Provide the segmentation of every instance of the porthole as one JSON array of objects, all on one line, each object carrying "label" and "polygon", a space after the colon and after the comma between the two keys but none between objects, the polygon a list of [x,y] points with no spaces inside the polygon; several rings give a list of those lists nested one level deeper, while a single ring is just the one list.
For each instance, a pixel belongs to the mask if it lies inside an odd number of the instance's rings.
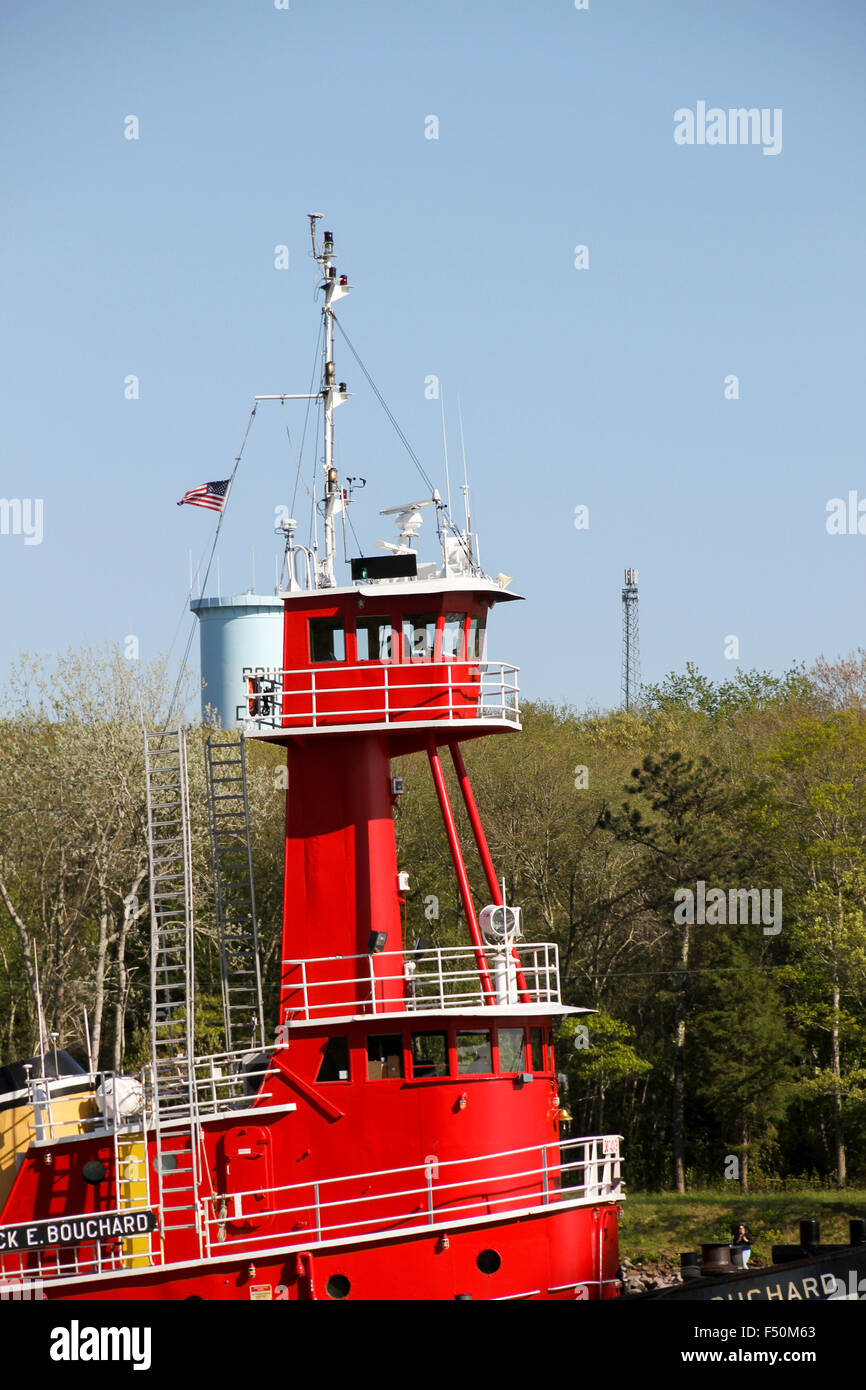
[{"label": "porthole", "polygon": [[480,1252],[477,1258],[476,1263],[480,1272],[489,1275],[496,1273],[501,1268],[501,1257],[497,1251],[491,1249],[487,1249]]},{"label": "porthole", "polygon": [[339,1274],[331,1275],[326,1284],[326,1291],[329,1297],[336,1300],[347,1298],[351,1288],[350,1280],[346,1276]]}]

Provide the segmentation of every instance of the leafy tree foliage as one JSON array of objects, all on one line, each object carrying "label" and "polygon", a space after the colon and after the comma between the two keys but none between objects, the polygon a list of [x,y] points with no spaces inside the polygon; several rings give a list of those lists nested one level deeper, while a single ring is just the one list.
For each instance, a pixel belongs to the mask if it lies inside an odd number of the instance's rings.
[{"label": "leafy tree foliage", "polygon": [[[649,689],[635,711],[606,713],[538,703],[525,707],[524,731],[465,744],[466,762],[508,901],[522,906],[526,937],[554,942],[559,950],[564,1001],[594,1011],[572,1017],[559,1028],[559,1070],[565,1074],[574,1134],[616,1130],[624,1136],[630,1183],[647,1188],[724,1180],[728,1156],[737,1155],[742,1187],[805,1172],[841,1184],[866,1180],[866,654],[784,673],[743,672],[714,684],[692,666]],[[145,668],[112,649],[65,654],[51,665],[24,655],[12,670],[0,715],[0,1058],[31,1056],[38,1043],[37,972],[45,1021],[78,1056],[91,1052],[101,1065],[135,1068],[149,1055],[149,938],[141,723],[158,728],[172,690],[161,662]],[[395,812],[401,868],[410,873],[405,942],[465,943],[466,927],[426,758],[417,754],[401,762],[406,791]],[[286,787],[280,750],[251,743],[247,750],[255,878],[269,1022],[275,1024],[283,896],[282,858]],[[202,1047],[220,1045],[220,995],[204,785],[203,744],[213,729],[190,733],[195,890],[198,1033]],[[743,890],[782,894],[781,932],[768,933],[762,920],[689,920],[675,915],[675,893],[702,883],[727,895]],[[475,902],[491,899],[453,774],[445,768]]]}]

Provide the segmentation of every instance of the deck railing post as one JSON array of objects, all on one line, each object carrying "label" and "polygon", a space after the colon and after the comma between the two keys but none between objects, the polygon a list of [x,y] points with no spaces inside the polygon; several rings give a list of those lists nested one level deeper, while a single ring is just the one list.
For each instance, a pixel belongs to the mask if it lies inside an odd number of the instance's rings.
[{"label": "deck railing post", "polygon": [[547,1147],[545,1144],[542,1148],[542,1165],[543,1187],[543,1204],[549,1204],[549,1183],[547,1153]]}]

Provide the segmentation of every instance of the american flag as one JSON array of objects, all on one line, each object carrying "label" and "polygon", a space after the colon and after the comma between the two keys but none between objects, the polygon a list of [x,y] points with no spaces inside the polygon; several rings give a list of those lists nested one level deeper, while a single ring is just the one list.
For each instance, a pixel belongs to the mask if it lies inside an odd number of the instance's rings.
[{"label": "american flag", "polygon": [[187,492],[177,504],[178,506],[186,504],[198,506],[219,512],[223,510],[226,503],[230,484],[230,479],[219,481],[213,481]]}]

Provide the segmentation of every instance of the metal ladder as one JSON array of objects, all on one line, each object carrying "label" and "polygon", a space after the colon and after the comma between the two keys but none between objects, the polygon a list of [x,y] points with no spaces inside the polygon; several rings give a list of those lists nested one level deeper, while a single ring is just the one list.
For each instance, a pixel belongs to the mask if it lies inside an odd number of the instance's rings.
[{"label": "metal ladder", "polygon": [[197,1112],[194,1070],[194,955],[192,874],[186,740],[183,728],[170,732],[145,734],[145,746],[151,922],[152,1109],[156,1139],[156,1164],[163,1239],[169,1231],[194,1229],[200,1233],[198,1205],[200,1125]]},{"label": "metal ladder", "polygon": [[218,929],[226,1048],[227,1052],[265,1044],[261,979],[253,879],[244,736],[233,738],[208,738],[205,749],[213,871],[214,902]]}]

